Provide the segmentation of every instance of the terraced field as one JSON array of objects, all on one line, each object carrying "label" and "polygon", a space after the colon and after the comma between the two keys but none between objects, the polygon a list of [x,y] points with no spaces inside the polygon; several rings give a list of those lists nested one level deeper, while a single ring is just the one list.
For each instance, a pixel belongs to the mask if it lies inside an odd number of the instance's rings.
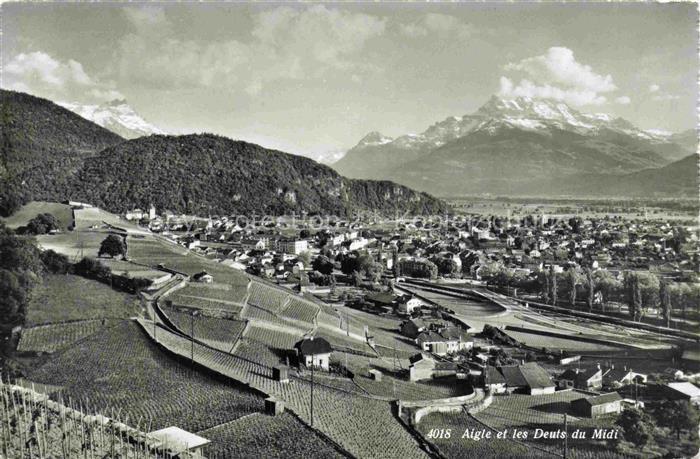
[{"label": "terraced field", "polygon": [[[264,409],[264,399],[260,396],[236,387],[229,382],[223,382],[199,372],[192,372],[188,365],[177,362],[171,355],[166,354],[151,342],[138,324],[132,321],[125,321],[72,347],[28,375],[30,380],[64,387],[62,394],[64,398],[70,397],[74,402],[87,407],[87,411],[105,413],[121,410],[121,416],[152,430],[173,425],[192,431],[202,430]],[[158,336],[167,332],[158,330]]]},{"label": "terraced field", "polygon": [[206,449],[206,457],[213,458],[295,458],[341,458],[346,456],[341,454],[326,440],[289,413],[274,417],[261,414],[254,414],[229,423],[199,432],[197,434],[213,441],[213,445]]},{"label": "terraced field", "polygon": [[275,314],[280,313],[287,302],[291,294],[275,288],[258,282],[252,282],[249,291],[248,303]]},{"label": "terraced field", "polygon": [[135,296],[115,291],[105,284],[73,275],[62,275],[46,274],[41,283],[33,290],[27,310],[27,326],[58,322],[92,319],[111,318],[126,318],[137,315],[141,308],[138,300]]},{"label": "terraced field", "polygon": [[75,322],[61,323],[44,325],[23,329],[21,335],[17,348],[18,352],[40,352],[51,353],[66,347],[105,328],[115,325],[118,321],[110,319],[108,320],[96,319]]},{"label": "terraced field", "polygon": [[[317,385],[314,390],[314,427],[319,429],[352,454],[359,457],[376,457],[378,453],[387,458],[414,458],[427,457],[424,451],[420,449],[417,442],[393,416],[389,403],[344,392]],[[208,367],[238,380],[249,382],[252,387],[286,401],[288,407],[306,422],[310,422],[310,386],[308,382],[294,378],[288,383],[282,383],[271,380],[271,368],[238,357],[225,354],[199,345],[195,345],[195,360]],[[174,353],[185,356],[189,355],[191,343],[187,339],[163,330],[158,330],[158,340]],[[144,322],[144,329],[150,334],[150,326]]]},{"label": "terraced field", "polygon": [[258,342],[274,349],[289,350],[293,349],[295,343],[301,340],[303,335],[283,332],[279,330],[270,329],[254,325],[250,325],[244,334],[245,339]]},{"label": "terraced field", "polygon": [[194,337],[199,340],[204,342],[209,345],[225,352],[229,353],[242,334],[246,326],[246,322],[244,321],[211,317],[201,314],[193,318],[189,313],[180,311],[170,308],[165,308],[164,312],[177,327],[185,333],[190,334],[192,326],[194,326]]},{"label": "terraced field", "polygon": [[293,296],[287,306],[282,310],[280,314],[285,317],[307,323],[313,326],[315,317],[319,314],[319,307],[307,300],[301,299]]}]

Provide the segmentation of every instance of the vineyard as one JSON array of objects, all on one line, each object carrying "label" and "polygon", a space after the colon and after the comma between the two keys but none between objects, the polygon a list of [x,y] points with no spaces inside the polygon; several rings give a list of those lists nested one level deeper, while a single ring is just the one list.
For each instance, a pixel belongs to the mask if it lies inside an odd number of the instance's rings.
[{"label": "vineyard", "polygon": [[230,352],[233,347],[240,337],[246,326],[246,321],[209,317],[201,313],[192,319],[191,313],[183,312],[170,308],[166,308],[165,313],[168,317],[179,329],[190,335],[192,326],[194,326],[194,337],[199,340],[204,342],[209,345],[225,352]]},{"label": "vineyard", "polygon": [[[415,440],[393,416],[389,403],[317,385],[314,390],[314,427],[319,429],[353,455],[360,457],[375,457],[378,451],[382,451],[382,456],[388,458],[427,457]],[[195,361],[208,368],[234,379],[247,382],[252,386],[267,394],[286,401],[287,406],[306,422],[310,422],[310,384],[306,381],[294,378],[288,383],[282,383],[272,380],[270,367],[195,344]],[[176,355],[189,356],[191,341],[162,329],[157,329],[157,340]],[[144,329],[152,336],[151,326],[146,322],[142,322]]]},{"label": "vineyard", "polygon": [[42,282],[33,290],[27,310],[27,326],[78,320],[109,318],[126,318],[137,315],[140,310],[139,302],[133,296],[113,290],[107,285],[75,275],[62,275],[46,274]]},{"label": "vineyard", "polygon": [[256,341],[274,349],[291,350],[297,342],[301,340],[302,335],[283,332],[278,330],[266,328],[254,325],[250,325],[243,336],[248,340]]},{"label": "vineyard", "polygon": [[[485,410],[475,415],[479,420],[496,429],[533,425],[551,424],[556,425],[562,425],[564,414],[568,409],[571,401],[587,397],[583,393],[571,390],[556,392],[552,394],[534,395],[533,396],[516,394],[494,397],[493,403]],[[591,420],[577,420],[569,416],[569,421],[579,424],[591,423]]]},{"label": "vineyard", "polygon": [[302,324],[301,323],[280,317],[264,309],[251,305],[247,305],[241,312],[241,316],[246,319],[256,322],[264,322],[273,326],[276,327],[285,329],[298,330],[301,335],[312,330],[313,326],[309,323],[308,328],[304,329],[301,328]]},{"label": "vineyard", "polygon": [[[156,458],[168,459],[176,457],[167,447],[140,430],[141,426],[132,427],[120,421],[119,417],[112,413],[112,419],[101,415],[95,416],[86,414],[80,409],[50,400],[45,396],[31,390],[0,382],[0,435],[2,439],[0,448],[0,457],[29,459],[37,457],[88,457],[92,458],[105,457],[121,457],[137,459]],[[179,454],[180,458],[185,459],[191,456]]]},{"label": "vineyard", "polygon": [[120,409],[123,418],[149,427],[149,431],[173,425],[192,431],[200,430],[232,420],[249,413],[263,410],[265,401],[259,396],[201,373],[193,372],[187,364],[179,363],[152,344],[138,324],[132,321],[125,321],[118,325],[87,339],[67,350],[28,375],[30,380],[64,387],[62,393],[63,397],[83,406],[87,412],[106,412],[111,409]]},{"label": "vineyard", "polygon": [[[520,443],[507,439],[495,439],[495,431],[491,430],[493,438],[476,440],[471,438],[461,438],[466,429],[474,429],[479,431],[485,428],[465,411],[461,411],[457,413],[432,413],[425,416],[417,426],[420,433],[438,448],[442,455],[448,458],[460,458],[468,457],[483,458],[536,459],[557,457],[543,451],[530,448]],[[433,435],[430,439],[429,434],[441,431],[441,435]],[[448,439],[444,433],[449,430],[450,434]]]},{"label": "vineyard", "polygon": [[285,317],[307,323],[310,325],[314,325],[314,320],[319,312],[319,307],[316,305],[306,300],[295,297],[292,297],[288,305],[280,314]]},{"label": "vineyard", "polygon": [[235,457],[239,458],[254,457],[263,458],[302,457],[317,458],[340,458],[345,456],[340,453],[326,440],[289,413],[274,417],[258,414],[247,416],[235,421],[197,433],[213,441],[213,445],[206,450],[206,456],[213,459]]},{"label": "vineyard", "polygon": [[61,323],[44,325],[23,329],[21,335],[17,348],[18,352],[40,352],[51,353],[61,349],[70,345],[81,339],[89,336],[104,328],[115,325],[118,321],[114,320],[95,319],[75,322]]},{"label": "vineyard", "polygon": [[227,284],[212,284],[190,283],[187,286],[177,291],[178,294],[189,297],[199,297],[214,301],[238,303],[237,304],[242,305],[245,300],[247,293],[247,289],[236,286],[233,287]]},{"label": "vineyard", "polygon": [[277,314],[281,312],[291,294],[258,282],[252,282],[250,288],[250,294],[248,299],[248,303],[273,313]]}]

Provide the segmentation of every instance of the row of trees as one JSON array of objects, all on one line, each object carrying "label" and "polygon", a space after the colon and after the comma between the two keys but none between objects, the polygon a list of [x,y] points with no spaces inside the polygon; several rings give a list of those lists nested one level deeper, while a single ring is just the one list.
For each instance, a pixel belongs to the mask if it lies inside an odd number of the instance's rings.
[{"label": "row of trees", "polygon": [[518,288],[533,293],[539,293],[545,303],[556,305],[568,305],[574,308],[583,300],[590,312],[597,305],[604,312],[612,301],[617,302],[619,313],[622,303],[627,304],[630,318],[637,321],[648,314],[651,309],[658,309],[667,326],[670,324],[673,309],[681,309],[683,316],[687,311],[700,306],[700,286],[696,284],[671,282],[652,273],[631,271],[625,272],[622,282],[606,270],[595,270],[587,269],[581,272],[572,267],[562,273],[556,273],[552,268],[541,271],[536,280],[524,273],[504,266],[500,262],[486,263],[481,270],[481,276],[496,285]]}]

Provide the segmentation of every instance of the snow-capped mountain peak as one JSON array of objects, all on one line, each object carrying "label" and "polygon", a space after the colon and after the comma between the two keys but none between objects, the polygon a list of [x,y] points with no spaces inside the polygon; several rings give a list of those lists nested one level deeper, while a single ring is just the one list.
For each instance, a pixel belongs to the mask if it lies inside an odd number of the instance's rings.
[{"label": "snow-capped mountain peak", "polygon": [[69,102],[57,102],[58,104],[91,121],[125,138],[130,139],[155,134],[165,134],[165,132],[145,120],[128,105],[127,100],[115,100],[97,105],[73,103]]},{"label": "snow-capped mountain peak", "polygon": [[363,137],[358,144],[357,147],[363,147],[381,145],[389,143],[395,139],[384,135],[376,131],[372,131]]}]

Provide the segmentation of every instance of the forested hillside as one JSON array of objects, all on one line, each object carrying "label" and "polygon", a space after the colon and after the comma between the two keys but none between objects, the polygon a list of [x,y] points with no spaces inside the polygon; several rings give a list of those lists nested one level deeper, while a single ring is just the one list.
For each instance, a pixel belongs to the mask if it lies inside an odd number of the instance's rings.
[{"label": "forested hillside", "polygon": [[98,156],[88,158],[71,186],[70,197],[77,200],[85,200],[114,212],[122,212],[133,206],[145,207],[152,203],[158,208],[190,213],[269,213],[273,214],[296,213],[347,215],[360,210],[374,210],[386,213],[401,211],[420,213],[445,211],[445,205],[439,200],[387,181],[354,180],[343,178],[330,168],[307,158],[267,149],[257,145],[208,134],[180,136],[151,136],[126,142],[107,149]]},{"label": "forested hillside", "polygon": [[8,215],[22,203],[34,199],[56,199],[67,188],[69,180],[81,165],[84,158],[95,154],[105,148],[123,141],[121,137],[57,105],[50,101],[19,92],[0,90],[0,130],[2,137],[0,145],[0,215]]},{"label": "forested hillside", "polygon": [[161,209],[205,215],[209,213],[296,213],[349,215],[357,211],[377,211],[384,214],[403,213],[437,213],[446,211],[445,203],[430,196],[393,183],[345,179],[330,168],[307,158],[267,149],[257,145],[208,134],[181,136],[154,135],[126,142],[119,136],[47,100],[17,92],[2,90],[0,94],[2,143],[0,159],[0,215],[9,215],[22,204],[32,200],[57,201],[72,199],[89,202],[114,212],[122,212],[130,208],[154,205]]}]

